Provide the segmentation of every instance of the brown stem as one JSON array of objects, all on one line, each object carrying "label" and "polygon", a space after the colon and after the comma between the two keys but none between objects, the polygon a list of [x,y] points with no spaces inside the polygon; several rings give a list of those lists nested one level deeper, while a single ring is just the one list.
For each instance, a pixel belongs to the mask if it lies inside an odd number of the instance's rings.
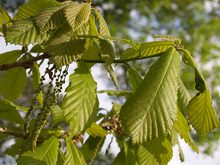
[{"label": "brown stem", "polygon": [[45,59],[51,57],[47,54],[49,53],[44,53],[44,54],[40,56],[34,57],[25,61],[20,61],[8,64],[4,64],[0,65],[0,71],[3,71],[11,69],[17,67],[24,67],[25,69],[30,68],[33,64],[35,62],[39,60]]}]

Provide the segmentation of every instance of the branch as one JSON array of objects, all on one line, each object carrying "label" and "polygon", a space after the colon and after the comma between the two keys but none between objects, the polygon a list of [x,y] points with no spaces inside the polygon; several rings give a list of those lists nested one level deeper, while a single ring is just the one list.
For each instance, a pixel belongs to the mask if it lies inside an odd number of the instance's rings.
[{"label": "branch", "polygon": [[[20,61],[9,64],[4,64],[0,65],[0,71],[4,71],[17,67],[24,67],[25,69],[30,68],[32,67],[30,66],[32,66],[34,62],[45,59],[52,57],[47,53],[43,53],[45,54],[35,57],[34,57],[25,61]],[[139,57],[137,57],[126,59],[122,59],[114,60],[113,63],[125,63],[127,62],[140,60],[159,56],[163,53],[160,53],[153,56]],[[83,61],[87,63],[105,63],[105,61],[103,60],[86,60],[80,59],[77,61]]]},{"label": "branch", "polygon": [[11,69],[17,67],[24,67],[25,69],[30,68],[33,64],[35,62],[39,60],[45,59],[51,57],[47,54],[49,53],[44,53],[44,54],[40,56],[34,57],[25,61],[20,61],[8,64],[4,64],[0,65],[0,71],[3,71]]}]

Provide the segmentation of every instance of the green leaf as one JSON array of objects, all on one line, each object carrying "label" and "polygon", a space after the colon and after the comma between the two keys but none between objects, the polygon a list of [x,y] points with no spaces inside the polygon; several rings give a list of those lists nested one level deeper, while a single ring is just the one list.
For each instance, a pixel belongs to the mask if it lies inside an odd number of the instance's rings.
[{"label": "green leaf", "polygon": [[188,117],[188,119],[192,125],[195,129],[197,133],[202,134],[208,133],[209,132],[215,128],[218,128],[219,126],[219,121],[214,109],[212,105],[212,102],[210,93],[208,89],[206,89],[203,93],[199,93],[191,100],[186,108],[186,114]]},{"label": "green leaf", "polygon": [[85,45],[85,50],[83,54],[81,59],[84,60],[101,60],[101,58],[99,54],[99,46],[97,41],[93,39],[87,39]]},{"label": "green leaf", "polygon": [[5,71],[0,80],[0,94],[6,98],[7,99],[12,100],[18,98],[22,93],[26,85],[26,71],[25,69],[21,67],[18,67]]},{"label": "green leaf", "polygon": [[52,118],[55,124],[58,124],[62,122],[63,120],[64,122],[64,118],[62,109],[57,105],[56,105],[52,107]]},{"label": "green leaf", "polygon": [[90,125],[94,117],[96,117],[97,112],[98,108],[98,102],[96,93],[96,89],[97,85],[87,67],[85,63],[80,63],[79,68],[75,70],[75,71],[72,75],[71,74],[69,79],[70,83],[66,90],[66,94],[65,94],[63,102],[62,107],[64,114],[64,116],[67,122],[70,123],[74,135],[78,134]]},{"label": "green leaf", "polygon": [[159,162],[160,165],[167,165],[170,160],[172,157],[172,145],[171,143],[167,138],[163,137],[159,137],[159,138],[149,141],[148,142],[144,144],[144,146],[150,153],[154,155],[155,159]]},{"label": "green leaf", "polygon": [[9,27],[6,33],[6,34],[5,38],[7,42],[9,42],[13,44],[17,44],[24,45],[34,44],[40,41],[42,39],[40,38],[44,36],[40,36],[37,33],[35,26],[34,26],[32,21],[28,20],[19,20],[21,21],[16,21],[13,25]]},{"label": "green leaf", "polygon": [[19,56],[23,53],[22,52],[21,50],[12,50],[14,51],[5,52],[7,53],[0,54],[0,65],[4,64],[8,64],[16,61],[18,57],[21,57]]},{"label": "green leaf", "polygon": [[133,89],[136,90],[137,90],[137,89],[139,86],[142,80],[142,78],[136,70],[136,69],[132,67],[129,65],[128,72],[128,76]]},{"label": "green leaf", "polygon": [[180,137],[184,139],[187,144],[188,142],[188,144],[194,151],[198,153],[199,152],[197,147],[194,143],[190,136],[190,128],[187,122],[187,121],[180,111],[178,109],[177,114],[177,119],[174,124],[174,129],[175,129],[178,134],[179,132]]},{"label": "green leaf", "polygon": [[179,79],[179,83],[178,96],[178,106],[183,114],[185,114],[185,110],[188,104],[191,99],[190,93],[189,92],[186,88],[181,79]]},{"label": "green leaf", "polygon": [[182,55],[182,59],[185,64],[190,66],[194,68],[195,72],[195,77],[196,87],[195,87],[198,91],[203,92],[207,89],[205,80],[203,76],[200,72],[193,58],[188,50],[184,49],[180,49],[183,53]]},{"label": "green leaf", "polygon": [[58,6],[60,4],[55,0],[29,0],[29,2],[21,6],[16,14],[13,19],[15,20],[19,20],[26,19],[33,16],[37,15],[37,14],[45,9],[49,8],[50,7]]},{"label": "green leaf", "polygon": [[92,161],[93,161],[100,151],[104,142],[104,140],[105,138],[98,137],[94,137],[90,136],[86,141],[84,145],[83,143],[83,148],[82,146],[81,151],[84,157],[87,162],[90,161],[90,165]]},{"label": "green leaf", "polygon": [[98,136],[99,137],[104,137],[108,134],[107,131],[102,128],[102,127],[95,123],[91,123],[93,124],[88,128],[87,128],[86,132],[90,135],[94,137]]},{"label": "green leaf", "polygon": [[122,53],[121,58],[122,59],[128,59],[143,58],[157,56],[161,55],[161,53],[162,53],[169,49],[169,48],[174,46],[174,42],[172,41],[157,41],[153,42],[149,42],[141,44],[139,47],[133,47],[129,48]]},{"label": "green leaf", "polygon": [[107,71],[108,72],[111,79],[116,88],[119,89],[119,85],[117,77],[115,72],[114,71],[112,66],[110,65],[105,65],[105,67]]},{"label": "green leaf", "polygon": [[137,164],[135,156],[135,151],[133,146],[129,145],[129,144],[124,142],[123,145],[123,147],[120,152],[115,159],[112,164],[115,165],[123,165],[121,164],[126,165],[137,165]]},{"label": "green leaf", "polygon": [[15,144],[13,144],[10,148],[5,151],[6,154],[9,155],[13,156],[14,157],[19,154],[21,153],[19,152],[21,152],[23,147],[25,143],[25,140],[22,138],[17,138],[15,142]]},{"label": "green leaf", "polygon": [[113,46],[111,42],[107,41],[109,40],[100,39],[100,43],[99,44],[100,48],[100,52],[102,60],[104,60],[106,65],[108,66],[113,63],[113,62],[115,58],[115,51]]},{"label": "green leaf", "polygon": [[59,7],[54,7],[48,8],[45,10],[44,10],[37,15],[37,17],[35,17],[35,23],[39,30],[41,31],[45,31],[52,30],[56,28],[62,27],[65,23],[66,21],[62,10],[64,6],[57,6]]},{"label": "green leaf", "polygon": [[65,156],[65,160],[63,165],[86,165],[86,163],[82,154],[76,147],[71,140],[66,139],[66,144],[67,150]]},{"label": "green leaf", "polygon": [[56,165],[63,165],[63,164],[65,160],[64,154],[60,149],[58,152],[58,156],[57,160]]},{"label": "green leaf", "polygon": [[154,155],[149,152],[145,147],[141,146],[139,146],[137,152],[136,156],[137,158],[136,157],[138,164],[139,165],[158,165],[158,162],[155,160]]},{"label": "green leaf", "polygon": [[69,24],[72,28],[74,31],[78,29],[81,26],[86,23],[89,19],[89,18],[91,11],[91,5],[87,3],[83,3],[79,4],[77,3],[73,3],[64,8],[64,10],[65,16]]},{"label": "green leaf", "polygon": [[171,48],[163,54],[151,67],[144,79],[139,86],[135,93],[130,97],[128,99],[125,104],[124,104],[120,113],[120,118],[122,121],[122,125],[126,131],[130,134],[134,143],[142,143],[155,138],[166,135],[169,132],[173,125],[173,123],[176,119],[176,112],[178,83],[178,79],[180,67],[180,59],[178,53],[174,48]]},{"label": "green leaf", "polygon": [[43,142],[40,146],[36,148],[34,152],[30,151],[26,152],[19,157],[18,162],[17,160],[18,165],[52,165],[56,164],[58,155],[59,143],[59,139],[53,137]]},{"label": "green leaf", "polygon": [[8,101],[4,99],[0,99],[0,119],[10,121],[14,123],[23,124],[24,124],[24,122],[15,106]]},{"label": "green leaf", "polygon": [[81,39],[74,39],[74,38],[68,41],[63,41],[61,40],[57,42],[57,40],[55,40],[47,45],[46,50],[52,56],[64,56],[72,58],[71,54],[72,55],[74,55],[76,59],[77,57],[77,55],[83,53],[85,49],[84,47],[85,43],[85,40]]},{"label": "green leaf", "polygon": [[0,32],[3,32],[3,24],[6,24],[10,22],[11,20],[11,19],[6,10],[1,6],[0,7]]},{"label": "green leaf", "polygon": [[95,15],[96,19],[97,17],[98,22],[99,34],[102,36],[110,36],[110,33],[107,25],[104,18],[102,16],[98,10],[94,9]]}]

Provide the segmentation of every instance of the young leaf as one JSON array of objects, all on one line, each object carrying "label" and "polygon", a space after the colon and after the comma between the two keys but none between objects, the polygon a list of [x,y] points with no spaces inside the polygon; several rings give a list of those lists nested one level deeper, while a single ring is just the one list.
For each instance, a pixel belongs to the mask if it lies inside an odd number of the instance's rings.
[{"label": "young leaf", "polygon": [[211,97],[210,93],[208,89],[206,89],[203,93],[199,93],[191,100],[186,108],[186,114],[188,117],[188,119],[192,125],[195,129],[197,133],[202,134],[208,133],[209,132],[215,128],[218,128],[219,126],[219,121],[214,109],[212,105]]},{"label": "young leaf", "polygon": [[64,121],[63,111],[62,110],[58,105],[54,105],[52,108],[52,117],[53,121],[55,124],[59,124],[60,122]]},{"label": "young leaf", "polygon": [[14,157],[19,154],[21,153],[19,152],[21,152],[23,147],[25,143],[25,140],[22,138],[17,138],[15,144],[13,144],[10,148],[5,151],[5,153]]},{"label": "young leaf", "polygon": [[113,60],[114,62],[115,56],[115,51],[113,46],[112,43],[111,43],[107,40],[101,39],[100,42],[100,51],[101,57],[105,62],[105,63],[107,66],[111,64],[112,64]]},{"label": "young leaf", "polygon": [[183,52],[182,57],[183,61],[185,64],[190,66],[194,68],[195,72],[195,77],[196,87],[195,87],[198,91],[203,92],[207,89],[205,80],[203,76],[200,72],[193,58],[188,50],[184,49],[179,49]]},{"label": "young leaf", "polygon": [[169,162],[172,157],[172,145],[171,143],[168,139],[163,137],[158,137],[160,138],[155,139],[144,144],[144,146],[150,153],[154,155],[155,159],[159,162],[160,165],[167,165],[168,161]]},{"label": "young leaf", "polygon": [[86,165],[86,163],[82,154],[81,153],[73,143],[71,140],[66,139],[66,144],[67,150],[65,156],[65,160],[63,164],[64,165]]},{"label": "young leaf", "polygon": [[188,91],[183,83],[181,79],[179,79],[179,83],[178,96],[178,105],[180,109],[180,111],[184,114],[185,114],[185,110],[188,104],[191,99],[190,93]]},{"label": "young leaf", "polygon": [[26,45],[33,44],[37,43],[41,38],[37,33],[35,26],[34,26],[32,21],[28,20],[23,20],[19,21],[16,21],[13,25],[9,27],[6,33],[6,34],[5,38],[7,42],[14,44]]},{"label": "young leaf", "polygon": [[10,20],[11,22],[11,19],[6,10],[1,6],[0,7],[0,32],[3,32],[3,24],[7,24]]},{"label": "young leaf", "polygon": [[110,36],[110,33],[107,25],[104,18],[102,16],[98,10],[94,9],[95,15],[96,19],[97,17],[98,22],[99,34],[102,36]]},{"label": "young leaf", "polygon": [[89,19],[89,18],[91,11],[91,5],[87,3],[83,3],[79,4],[77,3],[73,3],[64,8],[64,10],[65,16],[69,24],[72,28],[74,31],[78,29],[81,25],[85,24]]},{"label": "young leaf", "polygon": [[128,72],[128,76],[133,89],[133,90],[137,90],[137,89],[139,86],[142,80],[142,78],[136,70],[136,69],[132,67],[129,65]]},{"label": "young leaf", "polygon": [[177,119],[174,124],[174,128],[177,133],[179,133],[180,137],[184,139],[187,144],[188,142],[188,144],[194,151],[198,153],[199,152],[198,149],[194,143],[190,136],[190,128],[187,122],[187,121],[180,111],[178,109],[177,114]]},{"label": "young leaf", "polygon": [[60,149],[58,152],[58,156],[57,160],[56,165],[63,165],[63,164],[65,160],[64,154]]},{"label": "young leaf", "polygon": [[111,79],[117,89],[119,89],[119,85],[117,77],[114,71],[112,66],[110,65],[106,65],[105,67],[110,76]]},{"label": "young leaf", "polygon": [[7,99],[12,100],[18,98],[22,93],[26,85],[26,71],[25,69],[21,67],[18,67],[5,71],[0,80],[0,94],[6,98]]},{"label": "young leaf", "polygon": [[123,142],[123,147],[115,159],[112,164],[115,165],[132,165],[130,164],[134,165],[138,165],[137,164],[135,156],[135,152],[134,147],[130,145],[127,143]]},{"label": "young leaf", "polygon": [[16,107],[11,104],[10,103],[10,102],[3,99],[0,99],[0,119],[9,121],[20,124],[24,124],[24,122],[17,110]]},{"label": "young leaf", "polygon": [[50,53],[51,56],[64,56],[72,58],[72,56],[75,56],[75,59],[77,55],[83,53],[85,48],[84,49],[85,41],[86,40],[80,39],[74,39],[74,38],[68,41],[66,40],[64,41],[60,40],[60,41],[55,40],[49,43],[46,48],[46,51]]},{"label": "young leaf", "polygon": [[169,132],[173,125],[173,123],[176,119],[177,89],[178,91],[178,79],[180,67],[180,61],[178,53],[174,48],[171,48],[163,54],[155,64],[153,64],[149,71],[141,83],[136,91],[126,102],[123,106],[120,113],[120,118],[122,121],[122,125],[125,129],[131,136],[134,143],[142,143],[155,138],[166,135]]},{"label": "young leaf", "polygon": [[91,127],[89,128],[87,128],[86,132],[90,135],[94,137],[98,136],[99,137],[104,137],[108,134],[107,131],[102,128],[102,127],[95,123],[92,123]]},{"label": "young leaf", "polygon": [[19,56],[21,55],[22,51],[20,50],[15,50],[1,54],[0,55],[0,65],[4,64],[8,64],[16,61]]},{"label": "young leaf", "polygon": [[21,6],[16,14],[13,19],[15,20],[19,20],[26,19],[33,16],[37,15],[37,14],[45,9],[50,7],[59,6],[60,4],[55,0],[29,0],[29,2]]},{"label": "young leaf", "polygon": [[138,148],[136,156],[138,158],[136,158],[139,165],[158,165],[158,162],[155,160],[154,155],[149,152],[145,147],[141,146],[138,147],[140,148]]},{"label": "young leaf", "polygon": [[43,142],[40,146],[36,148],[34,152],[30,151],[26,152],[19,157],[18,162],[17,160],[18,165],[52,165],[56,164],[58,155],[59,144],[59,140],[57,138],[53,137],[51,137],[51,138]]},{"label": "young leaf", "polygon": [[133,47],[129,48],[122,53],[121,58],[122,59],[134,59],[138,57],[139,58],[143,58],[156,56],[160,55],[171,47],[173,47],[174,43],[175,42],[169,41],[156,41],[154,42],[150,42],[141,44],[137,49],[137,47]]},{"label": "young leaf", "polygon": [[90,136],[85,143],[84,142],[82,149],[81,147],[81,151],[84,157],[87,162],[90,161],[90,165],[91,163],[98,154],[100,151],[104,142],[105,138],[98,137],[94,137]]},{"label": "young leaf", "polygon": [[75,70],[75,71],[72,75],[71,74],[69,79],[70,83],[66,90],[66,94],[65,94],[63,102],[62,107],[66,121],[69,123],[75,135],[79,133],[83,130],[90,125],[94,117],[96,116],[98,108],[98,102],[96,93],[96,89],[97,85],[87,67],[85,63],[80,63],[79,68]]},{"label": "young leaf", "polygon": [[62,10],[64,6],[60,6],[56,7],[52,7],[45,10],[39,13],[35,19],[35,23],[37,27],[38,27],[41,32],[44,31],[52,30],[53,29],[58,28],[64,25],[66,21],[63,13]]}]

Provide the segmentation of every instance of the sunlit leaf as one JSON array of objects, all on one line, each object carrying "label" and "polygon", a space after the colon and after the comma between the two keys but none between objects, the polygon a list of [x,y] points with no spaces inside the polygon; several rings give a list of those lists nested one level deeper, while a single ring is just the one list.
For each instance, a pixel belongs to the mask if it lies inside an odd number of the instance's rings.
[{"label": "sunlit leaf", "polygon": [[160,137],[156,139],[155,139],[144,144],[144,146],[150,153],[154,155],[155,159],[159,162],[160,165],[167,165],[168,161],[169,162],[173,155],[172,154],[172,145],[170,141],[169,142],[168,138]]},{"label": "sunlit leaf", "polygon": [[194,68],[195,72],[195,81],[196,85],[195,87],[198,91],[203,92],[205,89],[206,91],[207,86],[206,88],[206,83],[204,78],[200,71],[199,70],[194,60],[189,51],[185,49],[181,49],[183,53],[182,55],[182,59],[185,64],[190,66]]},{"label": "sunlit leaf", "polygon": [[98,102],[96,94],[96,87],[97,85],[87,67],[83,62],[79,66],[72,75],[71,74],[69,80],[70,82],[68,87],[67,87],[63,102],[62,107],[66,121],[69,123],[72,129],[73,134],[77,134],[78,133],[87,127],[90,126],[91,122],[96,115],[98,108]]},{"label": "sunlit leaf", "polygon": [[187,144],[188,142],[188,144],[194,151],[198,153],[198,149],[194,143],[190,136],[190,128],[187,122],[187,121],[180,111],[178,109],[177,115],[177,119],[174,124],[174,129],[175,129],[178,134],[179,132],[180,137],[184,139]]},{"label": "sunlit leaf", "polygon": [[135,68],[129,66],[128,71],[128,76],[133,89],[136,90],[139,86],[142,80],[142,78],[139,74]]},{"label": "sunlit leaf", "polygon": [[11,22],[11,19],[6,10],[1,6],[0,7],[0,32],[3,32],[3,24],[5,24],[9,23],[10,20]]},{"label": "sunlit leaf", "polygon": [[107,25],[104,18],[102,16],[98,10],[94,9],[95,15],[98,21],[99,34],[102,36],[110,36],[110,33]]},{"label": "sunlit leaf", "polygon": [[130,134],[134,143],[142,143],[155,138],[166,135],[169,132],[173,125],[173,123],[176,119],[176,109],[177,101],[178,83],[178,79],[180,67],[180,59],[177,51],[173,48],[171,48],[162,55],[157,62],[152,65],[149,71],[139,86],[139,87],[133,95],[129,97],[125,104],[124,104],[120,113],[120,118],[122,121],[122,125],[126,131]]},{"label": "sunlit leaf", "polygon": [[137,157],[136,155],[137,159],[138,165],[159,165],[155,158],[154,159],[154,155],[149,152],[145,147],[141,146],[140,146],[137,151]]},{"label": "sunlit leaf", "polygon": [[141,44],[139,47],[133,47],[129,48],[122,53],[121,58],[122,59],[128,59],[143,58],[157,56],[164,52],[171,47],[173,47],[174,43],[175,42],[169,41],[157,41],[153,42],[149,42]]},{"label": "sunlit leaf", "polygon": [[219,127],[219,121],[214,109],[212,105],[212,102],[210,93],[208,89],[206,89],[203,93],[199,93],[191,100],[186,108],[186,114],[188,117],[188,119],[192,125],[195,129],[197,133],[202,134],[208,133],[214,129]]},{"label": "sunlit leaf", "polygon": [[34,44],[41,41],[42,40],[46,37],[43,33],[41,37],[37,32],[35,27],[32,21],[28,20],[19,20],[21,21],[16,21],[13,25],[8,28],[6,34],[5,38],[7,42],[14,44],[24,45],[33,44]]},{"label": "sunlit leaf", "polygon": [[28,3],[25,4],[21,6],[18,10],[18,11],[13,19],[15,20],[19,20],[29,18],[29,17],[37,15],[37,14],[47,8],[57,6],[60,4],[55,0],[29,0]]},{"label": "sunlit leaf", "polygon": [[107,40],[105,40],[101,39],[99,44],[100,46],[100,51],[101,57],[105,62],[105,63],[107,66],[111,64],[112,64],[113,60],[114,62],[115,56],[115,51],[113,46],[112,43]]},{"label": "sunlit leaf", "polygon": [[102,127],[95,123],[91,123],[93,124],[88,128],[87,128],[86,132],[90,135],[94,137],[98,136],[99,137],[105,137],[107,135],[107,131],[102,128]]},{"label": "sunlit leaf", "polygon": [[5,53],[0,54],[0,65],[5,64],[7,64],[15,62],[20,55],[21,55],[22,51],[20,50],[12,50],[14,51],[10,51]]},{"label": "sunlit leaf", "polygon": [[5,71],[0,80],[0,94],[6,98],[7,99],[12,100],[18,98],[22,93],[26,85],[26,73],[25,69],[21,67],[16,67],[18,68],[15,68]]},{"label": "sunlit leaf", "polygon": [[56,165],[63,165],[63,164],[65,160],[64,154],[60,149],[58,152],[58,156],[57,160]]},{"label": "sunlit leaf", "polygon": [[185,113],[185,111],[186,107],[191,99],[190,93],[189,92],[186,88],[181,79],[179,79],[179,83],[178,96],[178,105],[180,109],[180,110],[184,115]]},{"label": "sunlit leaf", "polygon": [[65,160],[63,164],[64,165],[86,165],[86,163],[82,154],[73,143],[71,140],[66,139],[66,144],[67,150],[65,154]]},{"label": "sunlit leaf", "polygon": [[123,142],[123,148],[122,146],[121,150],[115,159],[112,164],[115,165],[122,165],[120,164],[127,165],[137,165],[137,163],[135,157],[135,151],[133,146],[130,146],[130,144]]},{"label": "sunlit leaf", "polygon": [[91,12],[91,8],[90,4],[86,3],[80,3],[82,4],[75,3],[71,3],[73,4],[68,5],[64,10],[66,18],[68,22],[74,31],[89,20],[90,12]]},{"label": "sunlit leaf", "polygon": [[15,106],[8,101],[3,99],[0,99],[0,118],[1,120],[5,120],[20,124],[24,124],[24,122]]},{"label": "sunlit leaf", "polygon": [[40,31],[46,31],[61,27],[62,27],[66,20],[65,19],[64,15],[62,11],[62,8],[65,6],[60,6],[56,7],[52,7],[45,10],[39,13],[35,19],[35,23],[37,27],[38,27]]},{"label": "sunlit leaf", "polygon": [[52,165],[56,164],[58,155],[59,144],[59,140],[57,138],[53,137],[43,142],[40,146],[36,148],[34,152],[30,151],[26,152],[19,157],[18,162],[17,160],[18,165]]},{"label": "sunlit leaf", "polygon": [[53,121],[55,124],[59,124],[60,122],[64,121],[64,118],[62,109],[57,105],[56,105],[52,107],[52,117]]},{"label": "sunlit leaf", "polygon": [[83,145],[83,148],[82,146],[81,151],[86,161],[90,161],[90,164],[98,154],[100,151],[104,142],[104,140],[105,138],[98,137],[94,137],[90,136]]}]

